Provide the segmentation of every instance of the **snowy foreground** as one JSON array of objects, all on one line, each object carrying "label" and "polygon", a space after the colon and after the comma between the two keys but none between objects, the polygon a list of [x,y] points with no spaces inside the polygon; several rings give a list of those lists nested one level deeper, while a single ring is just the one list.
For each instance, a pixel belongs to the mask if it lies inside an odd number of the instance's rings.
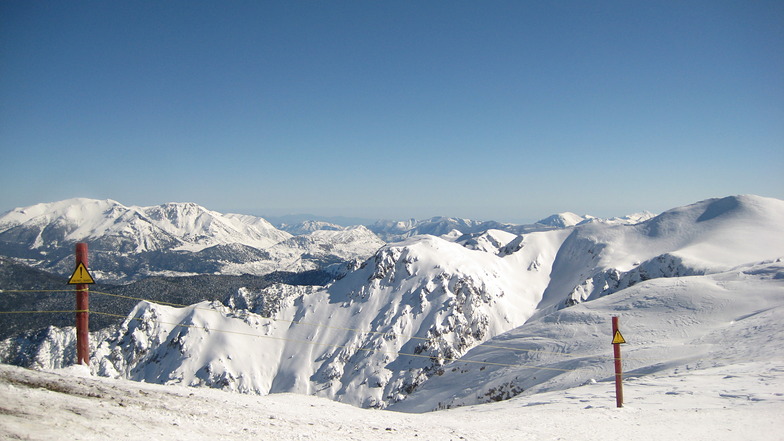
[{"label": "snowy foreground", "polygon": [[615,407],[612,382],[601,381],[570,389],[516,398],[503,402],[421,414],[406,414],[387,411],[362,409],[317,397],[293,394],[274,394],[263,397],[230,393],[213,389],[158,385],[90,376],[86,368],[76,367],[46,373],[0,364],[0,438],[45,440],[164,439],[213,440],[217,439],[338,440],[410,439],[445,440],[712,440],[784,440],[784,363],[750,363],[696,371],[674,370],[668,373],[626,379],[626,405],[621,410]]}]

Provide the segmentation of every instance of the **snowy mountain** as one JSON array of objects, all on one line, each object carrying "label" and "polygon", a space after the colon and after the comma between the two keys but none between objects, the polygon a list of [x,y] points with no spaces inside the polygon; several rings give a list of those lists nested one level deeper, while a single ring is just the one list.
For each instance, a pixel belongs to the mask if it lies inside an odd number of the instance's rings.
[{"label": "snowy mountain", "polygon": [[277,271],[302,271],[326,268],[331,265],[366,259],[385,243],[383,239],[396,242],[418,235],[440,236],[453,240],[465,235],[480,235],[489,230],[499,230],[518,235],[555,229],[551,224],[518,225],[442,217],[420,221],[412,220],[401,222],[380,221],[370,227],[343,227],[323,221],[308,221],[286,227],[296,235],[277,229],[263,218],[237,214],[222,214],[191,203],[171,203],[149,207],[125,206],[116,201],[77,198],[63,201],[15,209],[0,216],[0,255],[16,258],[35,267],[67,276],[73,270],[73,245],[77,242],[88,242],[91,256],[90,264],[93,275],[102,282],[129,282],[152,276],[181,276],[201,274],[262,275]]},{"label": "snowy mountain", "polygon": [[196,251],[219,244],[238,243],[258,248],[266,248],[291,236],[278,230],[263,219],[239,215],[223,215],[192,203],[171,203],[150,207],[127,207],[113,200],[95,200],[78,198],[12,210],[0,217],[0,241],[15,242],[42,253],[81,241],[91,242],[96,249],[115,249],[125,253],[135,253],[168,249],[178,249]]},{"label": "snowy mountain", "polygon": [[546,225],[558,228],[562,228],[574,226],[587,220],[594,219],[594,216],[581,216],[571,212],[564,212],[549,216],[536,222],[537,224]]},{"label": "snowy mountain", "polygon": [[114,335],[96,343],[91,367],[96,374],[158,383],[204,386],[255,394],[291,392],[321,396],[360,406],[418,411],[504,399],[525,393],[558,389],[607,378],[608,316],[621,314],[627,340],[639,345],[640,361],[630,367],[636,374],[667,373],[669,369],[699,369],[716,365],[703,360],[714,355],[735,364],[729,352],[711,347],[734,332],[748,333],[762,329],[759,339],[769,355],[750,354],[754,363],[781,361],[781,348],[770,342],[781,341],[781,316],[784,244],[784,201],[756,196],[739,196],[711,200],[677,208],[638,224],[592,221],[568,228],[516,234],[498,230],[447,238],[421,234],[381,248],[364,263],[327,287],[297,287],[280,284],[259,290],[241,288],[223,301],[176,308],[141,301]]},{"label": "snowy mountain", "polygon": [[756,196],[737,196],[709,200],[670,210],[639,224],[627,225],[599,222],[590,222],[575,228],[561,246],[552,267],[552,281],[543,293],[541,302],[538,307],[540,315],[573,304],[598,298],[649,279],[664,277],[677,277],[716,273],[753,262],[775,259],[784,255],[784,229],[781,222],[784,217],[784,201]]},{"label": "snowy mountain", "polygon": [[[519,326],[534,312],[539,294],[546,286],[547,268],[526,270],[536,258],[552,261],[541,242],[553,239],[534,234],[523,239],[510,254],[506,240],[519,241],[514,235],[497,231],[481,251],[432,236],[420,236],[380,250],[360,268],[325,289],[282,286],[252,294],[242,290],[221,305],[205,303],[180,309],[145,303],[140,304],[118,334],[96,350],[96,369],[99,374],[162,383],[172,382],[193,385],[205,385],[252,393],[291,392],[315,394],[366,407],[383,407],[402,398],[451,359],[459,358],[467,349],[495,335]],[[213,334],[218,340],[205,352],[203,332],[197,328],[221,329],[229,333]],[[247,339],[235,339],[232,335],[265,335],[249,344]],[[309,326],[291,326],[292,321],[328,325],[327,329]],[[411,353],[415,357],[397,357],[398,352]],[[187,324],[198,329],[180,327]]]},{"label": "snowy mountain", "polygon": [[[753,264],[729,271],[703,276],[667,278],[646,281],[607,297],[588,302],[537,318],[474,349],[439,376],[433,377],[405,400],[390,408],[408,412],[419,412],[496,401],[514,396],[529,397],[542,393],[574,388],[597,381],[608,381],[614,377],[610,317],[619,315],[621,332],[627,342],[622,351],[628,394],[634,396],[647,383],[643,378],[654,374],[675,376],[679,371],[700,373],[715,370],[726,374],[740,368],[744,375],[766,377],[766,372],[784,372],[784,263],[779,259],[775,262]],[[776,388],[770,386],[746,392],[745,400],[774,400]]]},{"label": "snowy mountain", "polygon": [[291,237],[262,251],[264,255],[259,258],[247,259],[221,260],[223,264],[220,269],[221,274],[235,275],[248,274],[265,274],[275,271],[282,271],[299,272],[320,269],[326,269],[331,266],[362,260],[369,256],[386,244],[364,226],[342,227],[338,230],[318,230],[305,234]]},{"label": "snowy mountain", "polygon": [[295,236],[307,234],[320,230],[325,230],[338,231],[346,228],[333,223],[322,221],[307,220],[293,225],[285,224],[281,224],[279,228]]},{"label": "snowy mountain", "polygon": [[421,220],[411,219],[404,221],[396,221],[382,220],[378,221],[368,228],[387,242],[396,242],[404,240],[412,236],[426,234],[436,236],[440,236],[448,234],[455,230],[465,233],[472,232],[481,222],[472,220],[455,218],[441,217],[436,217],[426,220]]},{"label": "snowy mountain", "polygon": [[317,258],[324,263],[331,259],[335,262],[342,262],[357,258],[359,256],[371,256],[380,248],[386,244],[364,226],[355,226],[353,227],[342,227],[338,229],[321,229],[290,238],[277,244],[269,249],[271,254],[282,259],[286,256],[304,256]]},{"label": "snowy mountain", "polygon": [[389,243],[398,242],[417,235],[432,235],[442,237],[459,237],[463,235],[478,235],[490,230],[499,230],[514,234],[521,235],[539,231],[568,228],[590,221],[601,222],[606,224],[627,225],[639,223],[654,217],[651,213],[645,212],[607,219],[600,219],[588,215],[582,216],[569,212],[564,212],[547,217],[533,224],[525,224],[521,225],[494,221],[482,221],[445,217],[436,217],[424,220],[410,219],[406,221],[390,221],[386,220],[378,221],[367,227],[379,237]]},{"label": "snowy mountain", "polygon": [[[634,225],[648,220],[652,218],[656,217],[656,215],[647,211],[635,213],[619,217],[615,217],[606,219],[601,219],[601,221],[606,223],[613,224]],[[594,221],[597,219],[593,218],[591,219],[586,219],[586,221]]]},{"label": "snowy mountain", "polygon": [[96,278],[105,281],[122,281],[135,280],[152,275],[231,274],[251,273],[260,275],[275,271],[291,271],[314,269],[345,259],[367,258],[384,243],[371,234],[335,234],[335,244],[328,243],[330,237],[320,230],[311,232],[313,247],[296,246],[289,248],[281,243],[293,238],[291,234],[277,229],[263,218],[236,214],[222,214],[191,203],[171,203],[149,207],[127,207],[113,200],[70,199],[63,201],[15,209],[0,216],[0,254],[21,259],[38,267],[66,275],[73,271],[73,245],[78,242],[88,242],[90,249],[90,265]]},{"label": "snowy mountain", "polygon": [[540,224],[524,225],[519,225],[490,221],[479,221],[467,219],[444,217],[436,217],[425,220],[410,219],[406,221],[378,221],[368,228],[387,243],[398,242],[417,235],[425,235],[458,237],[464,234],[480,234],[489,230],[499,230],[517,234],[523,234],[538,231],[545,231],[557,228],[553,226]]}]

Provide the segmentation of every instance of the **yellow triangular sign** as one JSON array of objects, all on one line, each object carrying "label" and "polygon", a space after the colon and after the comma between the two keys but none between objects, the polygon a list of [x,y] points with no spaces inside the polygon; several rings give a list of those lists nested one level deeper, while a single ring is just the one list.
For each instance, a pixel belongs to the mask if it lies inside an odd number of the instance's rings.
[{"label": "yellow triangular sign", "polygon": [[70,278],[67,284],[95,284],[94,280],[83,263],[79,263]]},{"label": "yellow triangular sign", "polygon": [[621,334],[620,331],[616,331],[612,341],[612,344],[625,344],[626,342],[624,338]]}]

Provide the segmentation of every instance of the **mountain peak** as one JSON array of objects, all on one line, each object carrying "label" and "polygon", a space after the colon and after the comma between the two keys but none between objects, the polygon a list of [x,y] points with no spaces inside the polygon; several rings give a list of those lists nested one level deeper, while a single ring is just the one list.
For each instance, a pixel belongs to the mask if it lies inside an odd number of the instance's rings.
[{"label": "mountain peak", "polygon": [[584,217],[571,212],[561,212],[563,213],[558,213],[537,221],[536,223],[559,228],[564,228],[574,226],[586,220],[594,218],[591,216],[585,215]]}]

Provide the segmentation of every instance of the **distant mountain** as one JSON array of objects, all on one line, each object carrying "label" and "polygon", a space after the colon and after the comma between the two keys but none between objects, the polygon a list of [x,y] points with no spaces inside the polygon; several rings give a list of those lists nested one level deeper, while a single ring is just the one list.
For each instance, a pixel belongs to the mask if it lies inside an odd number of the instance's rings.
[{"label": "distant mountain", "polygon": [[493,229],[505,231],[516,234],[522,234],[537,231],[543,231],[556,228],[552,226],[539,224],[529,225],[519,225],[502,223],[494,221],[483,221],[446,217],[435,217],[425,220],[410,219],[405,221],[394,221],[382,220],[368,226],[371,231],[388,243],[401,241],[416,235],[451,236],[458,237],[464,234],[479,234]]},{"label": "distant mountain", "polygon": [[635,224],[651,218],[653,214],[645,212],[622,217],[607,219],[600,219],[588,215],[582,216],[569,212],[564,212],[547,217],[533,224],[513,224],[494,221],[483,221],[446,217],[435,217],[424,220],[411,219],[402,221],[381,220],[367,226],[370,230],[387,243],[391,243],[401,241],[413,236],[425,234],[443,237],[450,236],[455,238],[464,235],[472,235],[481,234],[490,230],[499,230],[520,235],[540,231],[568,228],[590,221],[620,225]]},{"label": "distant mountain", "polygon": [[[645,211],[643,212],[635,213],[620,217],[615,217],[603,220],[603,222],[611,224],[618,224],[631,225],[640,223],[656,217],[656,215],[652,213]],[[591,220],[596,220],[594,219],[588,219]]]},{"label": "distant mountain", "polygon": [[278,270],[298,272],[312,270],[323,269],[331,265],[358,260],[363,260],[372,255],[380,248],[386,244],[365,227],[359,226],[342,228],[338,230],[316,230],[309,233],[291,237],[265,250],[269,258],[227,263],[221,269],[222,274],[262,274]]},{"label": "distant mountain", "polygon": [[[142,302],[114,334],[97,343],[91,367],[96,374],[160,383],[213,387],[247,393],[295,392],[318,395],[365,407],[388,407],[421,410],[509,398],[531,388],[544,389],[591,379],[585,375],[609,375],[605,363],[608,340],[601,336],[610,312],[640,318],[648,328],[640,342],[664,338],[673,343],[655,353],[672,355],[676,344],[688,333],[681,360],[694,360],[692,351],[708,348],[733,329],[730,323],[753,317],[743,332],[750,332],[756,326],[777,324],[782,275],[780,262],[784,251],[784,201],[756,196],[733,196],[680,207],[635,225],[594,220],[564,229],[550,229],[520,235],[499,230],[443,238],[421,234],[384,247],[340,279],[324,287],[277,284],[255,288],[241,287],[220,302],[204,302],[183,309]],[[657,357],[644,357],[634,365],[648,373],[667,368]],[[44,351],[41,345],[5,342],[3,347],[28,348],[5,352]],[[558,362],[554,357],[567,349],[578,358]],[[586,365],[597,366],[578,376],[570,372]],[[530,365],[544,365],[531,376]],[[476,364],[497,360],[493,367]],[[524,350],[511,354],[509,347]]]},{"label": "distant mountain", "polygon": [[[106,282],[124,282],[159,275],[228,274],[265,274],[276,271],[291,271],[314,270],[340,261],[366,258],[385,243],[366,230],[361,234],[335,234],[336,244],[327,243],[330,239],[318,230],[310,231],[312,248],[297,245],[290,249],[281,244],[295,236],[277,229],[263,218],[237,214],[222,214],[191,203],[171,203],[149,207],[127,207],[115,201],[79,198],[15,209],[0,216],[0,255],[21,259],[29,264],[63,275],[69,275],[73,269],[74,243],[87,241],[90,252],[90,267],[96,279]],[[346,243],[352,239],[359,243]]]},{"label": "distant mountain", "polygon": [[257,248],[265,248],[288,238],[289,234],[276,229],[263,219],[250,216],[236,215],[223,215],[192,203],[171,203],[149,207],[127,207],[113,200],[97,200],[78,198],[15,209],[0,216],[0,241],[25,245],[29,249],[44,253],[60,248],[62,244],[70,244],[82,241],[91,242],[95,249],[110,249],[125,253],[133,253],[173,249],[196,251],[219,244],[239,243]]},{"label": "distant mountain", "polygon": [[336,224],[322,221],[307,220],[293,225],[287,224],[283,224],[279,225],[279,228],[294,235],[302,235],[312,233],[312,232],[321,230],[338,231],[347,228]]},{"label": "distant mountain", "polygon": [[549,216],[536,222],[538,224],[546,225],[558,228],[570,227],[595,217],[591,216],[581,216],[571,212],[564,212]]},{"label": "distant mountain", "polygon": [[294,226],[302,223],[311,222],[321,222],[346,227],[360,225],[369,225],[375,222],[375,219],[371,219],[358,217],[334,216],[322,216],[311,214],[289,214],[291,215],[273,216],[264,215],[263,217],[280,229],[285,230],[289,226]]}]

